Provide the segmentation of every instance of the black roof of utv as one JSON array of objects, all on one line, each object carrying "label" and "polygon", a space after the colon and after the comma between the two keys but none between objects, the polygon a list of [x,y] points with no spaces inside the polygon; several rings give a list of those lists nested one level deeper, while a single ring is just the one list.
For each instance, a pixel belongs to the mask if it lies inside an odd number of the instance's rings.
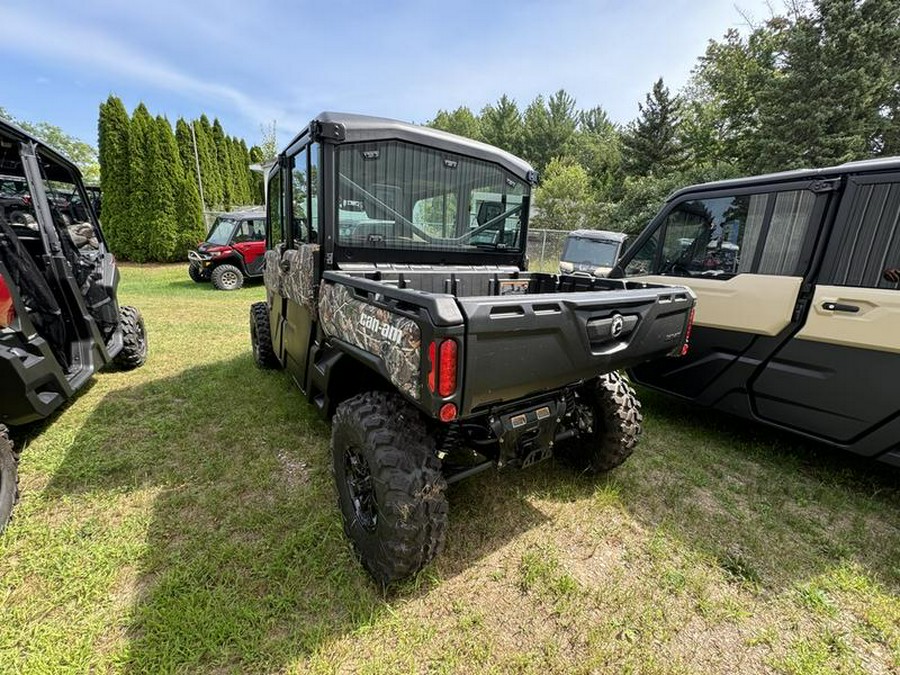
[{"label": "black roof of utv", "polygon": [[722,180],[688,186],[679,189],[670,194],[667,202],[687,193],[749,186],[780,183],[799,180],[808,180],[836,178],[844,175],[875,172],[880,171],[900,171],[900,156],[878,158],[847,162],[842,164],[823,168],[793,170],[739,178]]},{"label": "black roof of utv", "polygon": [[322,112],[311,121],[310,125],[293,139],[283,153],[288,154],[300,143],[304,142],[310,132],[314,139],[334,143],[346,143],[397,140],[416,143],[448,152],[498,164],[513,173],[519,178],[532,184],[536,183],[537,175],[532,166],[522,159],[493,146],[435,129],[391,119],[357,114],[333,112]]}]

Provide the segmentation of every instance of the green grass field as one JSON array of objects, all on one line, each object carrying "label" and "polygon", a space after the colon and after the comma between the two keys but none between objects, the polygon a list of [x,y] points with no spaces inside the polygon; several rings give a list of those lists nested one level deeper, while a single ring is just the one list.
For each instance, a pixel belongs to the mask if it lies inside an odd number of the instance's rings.
[{"label": "green grass field", "polygon": [[0,547],[0,672],[7,673],[332,673],[900,673],[900,472],[798,443],[794,439],[643,393],[646,421],[643,443],[624,467],[597,479],[549,462],[522,472],[483,475],[450,488],[451,517],[447,549],[419,577],[384,595],[358,566],[343,535],[329,469],[327,424],[319,419],[285,374],[255,369],[248,349],[247,306],[265,295],[260,285],[224,294],[188,281],[185,266],[124,267],[120,299],[143,309],[151,350],[144,369],[101,374],[87,391],[47,425],[14,436],[24,448],[21,469],[22,500]]}]

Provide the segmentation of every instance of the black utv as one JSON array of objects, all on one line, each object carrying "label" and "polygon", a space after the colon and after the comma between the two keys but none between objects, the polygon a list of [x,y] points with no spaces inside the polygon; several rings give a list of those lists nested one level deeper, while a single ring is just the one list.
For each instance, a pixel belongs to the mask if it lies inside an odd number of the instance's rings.
[{"label": "black utv", "polygon": [[74,196],[81,204],[89,205],[79,171],[70,161],[17,127],[0,121],[0,172],[20,187],[19,197],[28,205],[32,217],[10,220],[0,214],[0,532],[6,526],[17,498],[17,458],[6,425],[20,425],[46,418],[87,384],[93,374],[110,363],[127,370],[141,365],[146,358],[147,346],[142,317],[135,307],[119,307],[116,297],[118,274],[112,254],[108,250],[92,208],[83,208],[78,219],[60,209],[59,194]]}]

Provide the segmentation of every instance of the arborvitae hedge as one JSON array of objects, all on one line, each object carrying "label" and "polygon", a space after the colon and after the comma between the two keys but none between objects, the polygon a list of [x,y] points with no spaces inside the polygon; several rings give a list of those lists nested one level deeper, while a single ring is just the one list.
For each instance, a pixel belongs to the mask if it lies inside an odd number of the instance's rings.
[{"label": "arborvitae hedge", "polygon": [[129,178],[130,173],[129,142],[130,119],[126,110],[120,99],[111,95],[100,107],[99,132],[99,159],[101,166],[101,186],[103,190],[103,215],[104,233],[111,250],[118,252],[124,250],[129,238],[129,217],[131,188]]},{"label": "arborvitae hedge", "polygon": [[[102,187],[104,191],[103,219],[106,236],[113,252],[121,258],[138,262],[184,260],[187,251],[207,234],[202,210],[215,210],[262,202],[262,192],[249,168],[250,154],[244,141],[225,135],[219,120],[212,126],[205,115],[193,122],[178,119],[174,133],[168,119],[161,117],[153,118],[143,103],[138,106],[130,119],[120,99],[112,96],[100,106],[99,131]],[[201,203],[197,177],[198,158],[205,202]]]}]

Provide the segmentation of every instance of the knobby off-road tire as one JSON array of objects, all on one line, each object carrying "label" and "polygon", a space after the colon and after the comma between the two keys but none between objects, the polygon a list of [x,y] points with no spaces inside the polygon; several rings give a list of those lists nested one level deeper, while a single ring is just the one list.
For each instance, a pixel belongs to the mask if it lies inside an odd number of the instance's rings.
[{"label": "knobby off-road tire", "polygon": [[333,419],[332,436],[333,466],[344,529],[360,562],[378,583],[386,585],[415,574],[442,550],[446,536],[448,505],[445,494],[446,486],[435,451],[435,443],[418,412],[396,395],[382,392],[368,392],[350,399],[339,406]]},{"label": "knobby off-road tire", "polygon": [[199,264],[194,262],[190,262],[188,270],[189,276],[194,282],[201,283],[207,280],[205,276],[203,275],[202,270]]},{"label": "knobby off-road tire", "polygon": [[137,308],[130,306],[121,306],[120,311],[120,327],[122,332],[123,346],[121,350],[114,359],[115,366],[123,370],[131,370],[143,365],[146,360],[148,350],[145,326],[141,313]]},{"label": "knobby off-road tire", "polygon": [[566,450],[575,463],[590,474],[608,471],[620,465],[632,454],[642,431],[642,419],[641,406],[632,387],[620,374],[613,372],[601,376],[591,383],[581,392],[576,404],[575,416],[580,422],[581,435],[566,444]]},{"label": "knobby off-road tire", "polygon": [[244,281],[242,272],[238,267],[228,264],[223,264],[216,267],[211,274],[211,281],[213,285],[217,290],[226,291],[238,290],[242,287]]},{"label": "knobby off-road tire", "polygon": [[252,349],[255,363],[258,367],[266,369],[278,368],[280,364],[273,348],[268,307],[266,302],[260,302],[250,305],[250,329]]},{"label": "knobby off-road tire", "polygon": [[12,516],[12,511],[19,498],[18,485],[18,455],[15,451],[7,429],[4,425],[0,425],[0,535],[4,531]]}]

